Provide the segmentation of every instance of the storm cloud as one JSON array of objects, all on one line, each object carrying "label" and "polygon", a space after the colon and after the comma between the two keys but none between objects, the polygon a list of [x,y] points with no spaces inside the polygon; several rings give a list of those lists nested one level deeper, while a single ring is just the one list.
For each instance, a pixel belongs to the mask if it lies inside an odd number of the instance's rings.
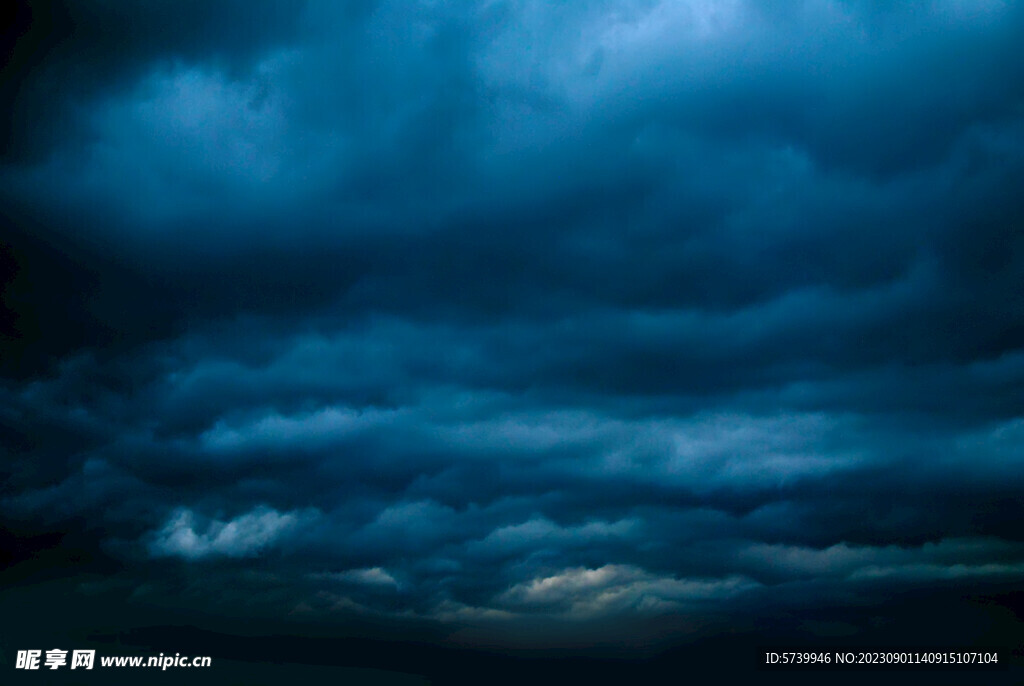
[{"label": "storm cloud", "polygon": [[[0,418],[5,428],[1,514],[17,544],[7,575],[24,585],[32,570],[126,609],[175,604],[188,611],[333,626],[428,627],[471,644],[621,645],[757,629],[770,616],[799,636],[845,635],[869,642],[893,595],[960,588],[983,605],[1020,589],[1024,573],[1024,414],[1024,62],[1024,7],[995,0],[940,0],[887,7],[852,0],[799,3],[617,1],[559,4],[512,0],[487,2],[28,4],[15,9],[3,77],[5,148],[0,175],[5,280]],[[936,620],[959,642],[986,639],[959,625]],[[59,555],[75,545],[79,563]]]}]

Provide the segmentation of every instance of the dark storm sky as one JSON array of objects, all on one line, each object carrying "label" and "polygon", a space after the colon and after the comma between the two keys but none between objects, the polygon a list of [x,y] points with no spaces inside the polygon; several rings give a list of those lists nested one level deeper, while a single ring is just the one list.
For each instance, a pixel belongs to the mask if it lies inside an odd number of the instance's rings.
[{"label": "dark storm sky", "polygon": [[[624,628],[669,617],[695,627],[770,605],[781,612],[818,603],[872,607],[907,589],[1019,584],[1024,577],[1024,232],[1024,5],[1001,1],[865,2],[423,2],[284,3],[222,2],[38,4],[14,10],[2,83],[4,148],[0,177],[5,273],[0,421],[4,425],[1,515],[17,550],[7,560],[23,585],[37,575],[127,606],[166,603],[215,613],[325,622],[437,623],[506,638],[530,627],[619,638]],[[872,612],[808,628],[857,635]]]}]

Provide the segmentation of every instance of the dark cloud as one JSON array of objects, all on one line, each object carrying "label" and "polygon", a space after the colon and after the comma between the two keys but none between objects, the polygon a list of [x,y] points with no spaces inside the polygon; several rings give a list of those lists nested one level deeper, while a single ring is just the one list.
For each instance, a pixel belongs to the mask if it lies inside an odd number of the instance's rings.
[{"label": "dark cloud", "polygon": [[[7,604],[59,587],[74,600],[76,628],[102,602],[126,629],[145,625],[147,611],[214,631],[352,635],[536,648],[538,644],[636,651],[733,637],[890,641],[915,630],[956,643],[1020,638],[1008,609],[1024,575],[1020,462],[1024,329],[1022,218],[1024,78],[1017,55],[1024,15],[1012,4],[947,0],[888,9],[856,1],[763,7],[750,3],[608,2],[550,7],[535,3],[281,3],[17,5],[3,75],[5,154],[0,173],[3,230],[2,512],[10,543]],[[952,608],[948,621],[920,614],[931,598]]]},{"label": "dark cloud", "polygon": [[44,158],[63,145],[80,143],[79,137],[92,138],[86,114],[95,100],[126,88],[156,62],[214,62],[227,69],[244,72],[249,61],[268,48],[290,42],[303,7],[295,3],[266,2],[246,3],[159,2],[142,5],[107,3],[74,3],[19,0],[10,10],[4,37],[6,55],[2,90],[5,161]]}]

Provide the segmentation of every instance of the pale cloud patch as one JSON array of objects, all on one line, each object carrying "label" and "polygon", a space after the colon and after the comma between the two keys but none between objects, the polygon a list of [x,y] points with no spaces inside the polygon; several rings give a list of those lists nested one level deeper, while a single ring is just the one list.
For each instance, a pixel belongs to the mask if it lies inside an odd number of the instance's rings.
[{"label": "pale cloud patch", "polygon": [[656,575],[634,566],[609,564],[595,569],[578,567],[564,570],[556,574],[516,584],[498,597],[499,604],[525,612],[540,612],[572,619],[587,619],[599,616],[624,613],[658,614],[679,609],[691,603],[730,598],[757,587],[757,583],[747,578],[736,576],[707,579],[680,578]]},{"label": "pale cloud patch", "polygon": [[345,582],[371,586],[399,586],[398,582],[390,572],[380,567],[352,569],[341,572],[309,575],[313,579]]},{"label": "pale cloud patch", "polygon": [[644,523],[637,518],[623,519],[612,522],[597,520],[588,522],[575,526],[563,527],[544,517],[536,517],[521,523],[501,527],[494,530],[481,540],[470,544],[470,549],[491,552],[505,552],[531,549],[541,546],[556,546],[563,547],[577,544],[581,545],[601,541],[628,539],[638,534]]},{"label": "pale cloud patch", "polygon": [[743,565],[784,574],[788,578],[836,578],[852,581],[882,578],[914,580],[938,580],[999,575],[1020,576],[1024,571],[1024,564],[1020,560],[1024,552],[1019,545],[995,539],[946,539],[917,546],[857,546],[844,542],[820,549],[810,547],[779,544],[753,544],[739,551],[736,558]]},{"label": "pale cloud patch", "polygon": [[260,506],[247,513],[227,521],[215,520],[203,520],[191,509],[179,508],[169,518],[163,528],[151,535],[148,552],[154,557],[180,557],[191,560],[220,556],[238,558],[253,557],[276,543],[285,535],[292,532],[304,523],[316,517],[316,513],[295,511],[283,513],[268,507]]},{"label": "pale cloud patch", "polygon": [[359,410],[343,407],[328,407],[309,414],[294,416],[268,415],[248,424],[237,427],[231,427],[221,421],[200,436],[200,443],[206,449],[212,451],[238,451],[257,448],[287,448],[298,444],[307,445],[321,445],[343,439],[365,429],[379,426],[393,419],[396,412],[368,410]]}]

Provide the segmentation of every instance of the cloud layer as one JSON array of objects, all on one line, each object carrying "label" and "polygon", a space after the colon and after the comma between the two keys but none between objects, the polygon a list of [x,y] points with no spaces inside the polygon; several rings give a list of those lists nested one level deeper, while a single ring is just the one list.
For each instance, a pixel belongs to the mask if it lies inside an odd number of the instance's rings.
[{"label": "cloud layer", "polygon": [[[816,607],[877,608],[887,594],[959,583],[980,593],[1019,586],[1024,576],[1022,469],[1024,366],[1024,135],[1024,11],[1014,3],[940,0],[891,8],[840,0],[767,7],[760,3],[631,1],[560,5],[526,2],[225,3],[125,8],[86,5],[19,8],[2,92],[8,143],[0,173],[5,271],[0,419],[5,427],[2,514],[27,551],[70,532],[104,567],[111,599],[130,605],[161,594],[197,611],[215,599],[222,611],[330,622],[429,623],[519,642],[525,627],[628,634],[639,620],[745,626],[763,611],[798,617]],[[844,614],[844,631],[870,631],[874,614]]]}]

